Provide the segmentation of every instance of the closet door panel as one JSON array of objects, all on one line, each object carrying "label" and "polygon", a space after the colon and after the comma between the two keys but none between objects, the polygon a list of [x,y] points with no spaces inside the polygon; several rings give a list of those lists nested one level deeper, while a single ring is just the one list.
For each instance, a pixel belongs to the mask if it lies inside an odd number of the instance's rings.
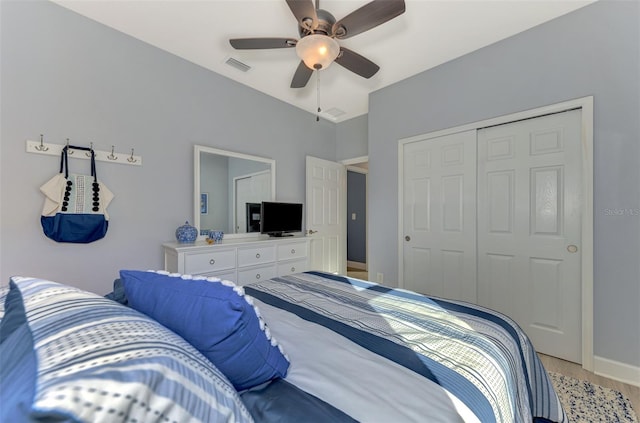
[{"label": "closet door panel", "polygon": [[476,138],[474,130],[441,137],[428,139],[406,144],[403,148],[403,287],[430,295],[474,302],[477,300],[475,283],[476,267],[476,225]]},{"label": "closet door panel", "polygon": [[581,362],[581,264],[579,250],[581,229],[580,211],[581,173],[581,110],[574,110],[478,130],[478,303],[505,313],[515,320],[532,339],[537,350],[558,357],[577,362]]}]

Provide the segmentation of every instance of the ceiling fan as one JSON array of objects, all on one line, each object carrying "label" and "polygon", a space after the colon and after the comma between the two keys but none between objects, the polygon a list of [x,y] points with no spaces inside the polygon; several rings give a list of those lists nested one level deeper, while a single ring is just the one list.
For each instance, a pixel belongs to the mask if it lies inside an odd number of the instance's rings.
[{"label": "ceiling fan", "polygon": [[366,31],[397,17],[405,11],[405,4],[403,0],[374,0],[357,9],[338,21],[328,12],[319,8],[319,0],[314,5],[312,0],[285,0],[298,22],[298,31],[301,38],[297,40],[293,38],[248,38],[230,39],[230,44],[236,49],[253,49],[296,48],[296,52],[301,59],[291,83],[291,88],[300,88],[305,87],[314,70],[318,70],[326,68],[334,61],[349,70],[365,78],[370,78],[379,71],[379,66],[366,58],[344,47],[340,46],[336,40],[346,39]]}]

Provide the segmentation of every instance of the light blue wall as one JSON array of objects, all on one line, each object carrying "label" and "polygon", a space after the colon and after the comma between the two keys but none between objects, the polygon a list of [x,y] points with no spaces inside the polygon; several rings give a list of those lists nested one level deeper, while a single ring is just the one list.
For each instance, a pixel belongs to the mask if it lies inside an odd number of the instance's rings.
[{"label": "light blue wall", "polygon": [[[369,101],[369,181],[371,188],[369,198],[369,273],[384,272],[385,282],[394,283],[398,274],[398,165],[397,152],[399,139],[576,98],[593,95],[595,100],[594,153],[595,157],[594,216],[595,255],[594,260],[594,351],[596,355],[640,367],[640,213],[640,143],[640,3],[633,1],[606,1],[600,1],[564,16],[373,93]],[[606,211],[615,209],[631,211],[618,217]]]},{"label": "light blue wall", "polygon": [[[175,228],[193,218],[193,144],[199,144],[276,159],[277,195],[281,200],[305,202],[305,158],[307,154],[330,160],[336,160],[336,125],[323,120],[316,122],[314,116],[79,15],[48,1],[20,1],[2,0],[0,4],[1,95],[0,164],[0,284],[6,285],[11,275],[39,276],[64,282],[99,293],[107,293],[120,268],[153,269],[164,267],[161,243],[173,240]],[[43,200],[38,188],[58,171],[58,158],[25,153],[25,139],[37,140],[44,133],[46,141],[61,144],[68,137],[76,144],[87,145],[92,141],[96,149],[107,150],[114,144],[117,151],[127,152],[132,148],[144,158],[142,167],[97,163],[100,177],[116,196],[109,208],[111,224],[106,238],[88,245],[57,244],[43,236],[39,221]]]},{"label": "light blue wall", "polygon": [[336,160],[342,160],[362,157],[368,155],[368,115],[363,115],[337,124],[336,131],[337,144],[336,147]]}]

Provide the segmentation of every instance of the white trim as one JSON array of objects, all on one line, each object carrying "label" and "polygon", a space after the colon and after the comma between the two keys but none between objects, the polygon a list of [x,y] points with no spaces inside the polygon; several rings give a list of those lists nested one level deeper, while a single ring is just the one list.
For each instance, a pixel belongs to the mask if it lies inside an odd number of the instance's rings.
[{"label": "white trim", "polygon": [[582,217],[581,256],[582,267],[581,271],[582,315],[581,323],[582,331],[582,366],[585,370],[594,371],[593,334],[593,196],[593,106],[594,100],[593,95],[576,99],[480,121],[398,140],[398,279],[399,287],[404,287],[403,276],[403,218],[402,209],[404,201],[403,184],[403,149],[405,144],[471,130],[477,130],[483,128],[565,111],[575,109],[581,109],[582,123],[582,143],[583,147],[582,168],[583,201],[581,213]]},{"label": "white trim", "polygon": [[368,169],[363,168],[355,166],[347,165],[346,167],[347,171],[349,171],[361,174],[368,174]]},{"label": "white trim", "polygon": [[631,385],[640,387],[640,367],[623,363],[597,356],[594,356],[594,373],[601,376]]},{"label": "white trim", "polygon": [[398,187],[398,230],[397,250],[398,256],[398,279],[397,284],[399,288],[404,288],[404,256],[403,252],[404,244],[403,240],[405,235],[403,234],[404,230],[404,220],[403,216],[404,212],[404,189],[404,145],[422,139],[422,137],[414,137],[410,138],[402,139],[398,141],[398,150],[397,154],[398,160],[398,173],[397,177]]},{"label": "white trim", "polygon": [[346,166],[362,163],[370,161],[369,160],[368,156],[359,156],[361,157],[357,157],[349,159],[341,160],[340,163]]},{"label": "white trim", "polygon": [[593,153],[594,99],[592,95],[581,99],[583,141],[582,174],[582,189],[583,206],[581,211],[582,221],[581,258],[582,292],[582,368],[592,372],[594,368],[593,333],[593,310],[594,306],[593,291],[593,280],[594,244],[593,227],[594,223],[593,210],[593,178],[594,174],[593,165]]}]

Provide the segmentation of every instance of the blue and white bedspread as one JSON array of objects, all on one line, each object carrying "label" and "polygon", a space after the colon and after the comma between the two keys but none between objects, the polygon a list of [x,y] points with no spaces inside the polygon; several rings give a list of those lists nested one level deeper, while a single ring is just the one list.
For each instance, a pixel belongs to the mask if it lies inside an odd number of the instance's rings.
[{"label": "blue and white bedspread", "polygon": [[[351,361],[354,367],[377,360],[365,355],[373,353],[393,362],[386,365],[408,372],[399,380],[383,380],[383,389],[372,388],[375,377],[368,373],[378,370],[354,370],[361,378],[358,394],[336,406],[358,420],[382,421],[381,414],[359,414],[362,408],[371,408],[397,388],[405,390],[398,401],[406,400],[412,392],[419,392],[424,386],[404,386],[419,378],[418,384],[436,387],[441,395],[428,393],[404,403],[394,403],[385,408],[397,406],[398,413],[410,420],[420,415],[422,421],[451,421],[453,415],[455,421],[506,422],[568,422],[548,377],[529,340],[514,322],[505,316],[475,305],[428,297],[404,290],[394,289],[355,279],[315,272],[307,272],[249,284],[243,288],[265,309],[272,331],[278,331],[278,320],[282,321],[282,332],[294,333],[292,319],[314,323],[351,340],[366,352],[356,352],[357,357]],[[286,339],[286,333],[276,333],[292,356],[292,367],[287,378],[304,380],[304,368],[295,369],[296,362],[322,348],[320,343],[295,357],[295,343],[302,344],[302,340]],[[325,383],[319,376],[309,376],[307,391]],[[340,349],[331,343],[317,357],[322,360]],[[438,411],[444,402],[450,402],[450,410]],[[336,366],[346,357],[337,352]],[[350,364],[335,374],[350,372]],[[416,407],[412,414],[404,414],[407,407]],[[350,384],[350,376],[336,385]],[[299,334],[309,333],[311,327],[304,327]],[[362,405],[345,410],[360,400]],[[337,397],[323,399],[335,404]],[[328,387],[326,391],[329,398],[334,388]],[[314,333],[308,341],[321,336]],[[313,392],[322,398],[325,392]],[[437,412],[440,418],[430,417]],[[376,413],[385,412],[383,406]]]}]

